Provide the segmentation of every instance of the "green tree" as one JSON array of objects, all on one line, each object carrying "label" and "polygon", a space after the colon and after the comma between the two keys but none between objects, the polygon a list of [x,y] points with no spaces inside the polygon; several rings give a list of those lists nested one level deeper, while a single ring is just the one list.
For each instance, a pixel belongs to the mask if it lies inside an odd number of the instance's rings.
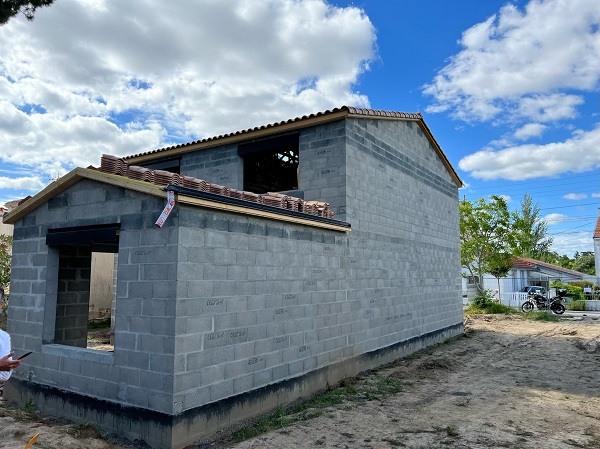
[{"label": "green tree", "polygon": [[460,230],[461,252],[461,263],[476,280],[475,286],[481,295],[484,291],[481,281],[483,274],[488,273],[496,264],[500,254],[509,253],[510,243],[512,241],[511,216],[504,198],[495,195],[490,198],[488,203],[483,197],[473,202],[465,200],[460,203]]},{"label": "green tree", "polygon": [[572,265],[572,269],[586,274],[595,275],[595,258],[593,252],[583,252],[581,253],[576,253],[576,257]]},{"label": "green tree", "polygon": [[498,298],[500,301],[501,295],[500,282],[500,278],[507,276],[508,272],[512,269],[514,262],[514,255],[507,253],[499,253],[491,256],[488,261],[488,272],[494,276],[497,280],[498,286]]},{"label": "green tree", "polygon": [[560,255],[556,252],[553,251],[549,252],[540,259],[539,260],[559,266],[565,268],[569,269],[573,269],[574,260],[569,258],[567,255]]},{"label": "green tree", "polygon": [[22,13],[29,21],[33,20],[36,9],[41,7],[50,6],[55,0],[2,0],[0,3],[0,25],[7,23],[10,19],[20,13]]},{"label": "green tree", "polygon": [[0,288],[5,288],[9,284],[10,278],[11,250],[12,244],[13,239],[11,235],[0,234]]},{"label": "green tree", "polygon": [[548,224],[541,218],[539,205],[533,202],[532,196],[526,193],[521,204],[521,210],[512,213],[512,226],[513,232],[511,246],[512,255],[542,260],[547,256],[553,243],[553,238],[547,237],[548,229]]}]

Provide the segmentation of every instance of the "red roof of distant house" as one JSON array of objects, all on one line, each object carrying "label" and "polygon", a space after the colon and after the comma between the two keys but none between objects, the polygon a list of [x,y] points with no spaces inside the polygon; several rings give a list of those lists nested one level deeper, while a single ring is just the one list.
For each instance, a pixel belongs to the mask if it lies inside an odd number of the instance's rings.
[{"label": "red roof of distant house", "polygon": [[600,238],[600,213],[598,219],[594,233],[593,238]]},{"label": "red roof of distant house", "polygon": [[533,270],[542,268],[546,268],[566,273],[574,276],[581,277],[585,276],[585,273],[580,272],[555,265],[540,261],[530,258],[516,257],[512,268],[523,269],[528,269]]}]

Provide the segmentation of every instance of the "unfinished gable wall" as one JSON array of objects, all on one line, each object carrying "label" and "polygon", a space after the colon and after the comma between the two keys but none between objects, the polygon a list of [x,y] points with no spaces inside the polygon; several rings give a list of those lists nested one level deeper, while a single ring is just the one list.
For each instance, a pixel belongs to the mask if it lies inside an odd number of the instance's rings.
[{"label": "unfinished gable wall", "polygon": [[362,350],[371,350],[387,344],[451,328],[461,333],[462,314],[458,206],[457,186],[416,123],[392,120],[348,119],[347,124],[347,172],[348,192],[347,219],[353,227],[347,264],[349,285],[354,299],[360,301],[366,315],[371,316],[371,326],[358,335]]}]

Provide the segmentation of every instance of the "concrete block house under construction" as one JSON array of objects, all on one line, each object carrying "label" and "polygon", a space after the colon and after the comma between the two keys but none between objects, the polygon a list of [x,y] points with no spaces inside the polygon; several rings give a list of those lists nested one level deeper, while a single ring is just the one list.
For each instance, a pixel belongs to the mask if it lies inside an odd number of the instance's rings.
[{"label": "concrete block house under construction", "polygon": [[[5,391],[5,398],[24,404],[29,400],[44,413],[96,423],[100,428],[155,447],[179,449],[226,426],[297,400],[352,376],[463,332],[458,204],[460,180],[420,114],[343,107],[283,122],[122,158],[103,156],[99,168],[75,169],[11,211],[3,221],[15,225],[8,329],[16,353],[34,351],[14,374]],[[91,263],[95,253],[113,253],[115,291],[113,305],[114,346],[105,351],[86,346]]]}]

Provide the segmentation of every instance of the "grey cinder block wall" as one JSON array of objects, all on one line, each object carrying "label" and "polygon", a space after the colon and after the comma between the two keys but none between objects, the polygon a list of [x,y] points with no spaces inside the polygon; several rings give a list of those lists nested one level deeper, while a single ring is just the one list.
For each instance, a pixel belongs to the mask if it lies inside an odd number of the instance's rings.
[{"label": "grey cinder block wall", "polygon": [[[106,430],[144,441],[154,447],[181,448],[197,439],[230,424],[303,397],[340,380],[462,332],[457,185],[417,123],[395,120],[350,118],[300,129],[300,190],[305,199],[329,200],[337,218],[352,224],[351,233],[178,203],[162,229],[153,226],[164,205],[165,199],[100,181],[83,179],[56,194],[15,222],[9,327],[15,351],[34,351],[7,387],[7,398],[25,403],[29,399],[44,412],[97,423]],[[45,244],[49,229],[119,224],[114,342],[114,352],[104,352],[63,344],[57,337],[60,289],[58,279],[60,249]],[[181,173],[240,188],[244,171],[234,145],[181,155]]]}]

